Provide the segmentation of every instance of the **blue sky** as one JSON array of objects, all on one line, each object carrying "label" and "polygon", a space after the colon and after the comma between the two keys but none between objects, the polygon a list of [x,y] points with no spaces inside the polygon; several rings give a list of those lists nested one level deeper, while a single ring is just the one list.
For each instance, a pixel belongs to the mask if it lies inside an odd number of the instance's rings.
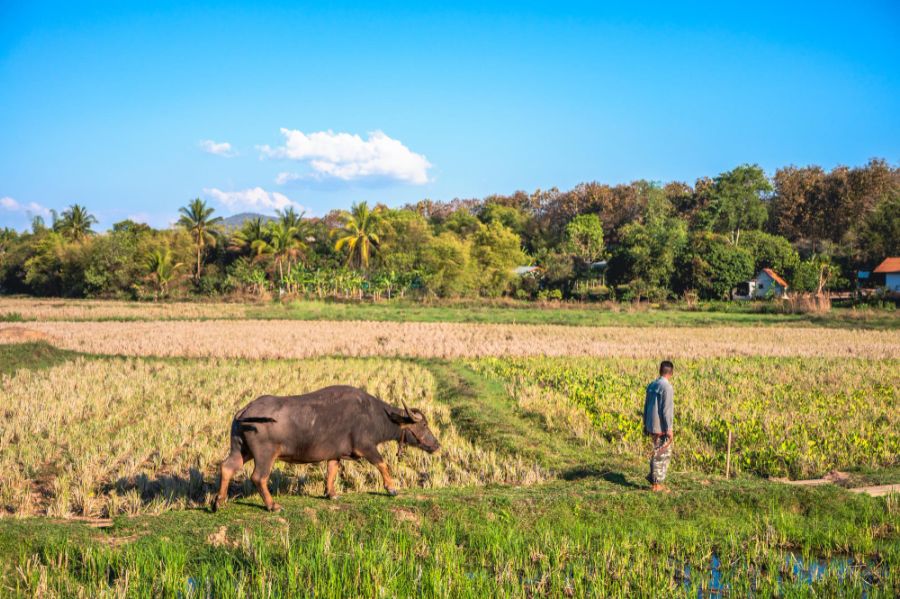
[{"label": "blue sky", "polygon": [[582,181],[625,182],[638,178],[693,181],[751,161],[770,171],[785,164],[856,165],[876,156],[900,162],[900,4],[893,2],[822,3],[691,3],[689,8],[647,3],[489,3],[415,6],[411,3],[88,3],[0,2],[0,226],[25,227],[30,215],[80,202],[99,217],[101,229],[129,216],[164,227],[191,197],[205,197],[223,215],[250,209],[267,213],[293,202],[317,216],[360,200],[398,205],[424,198],[443,200],[557,186],[565,190]]}]

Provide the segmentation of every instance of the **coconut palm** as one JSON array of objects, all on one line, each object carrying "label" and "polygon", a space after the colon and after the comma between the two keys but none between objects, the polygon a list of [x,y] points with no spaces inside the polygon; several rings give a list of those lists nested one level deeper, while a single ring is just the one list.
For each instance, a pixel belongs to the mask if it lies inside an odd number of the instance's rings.
[{"label": "coconut palm", "polygon": [[336,236],[335,250],[340,251],[346,247],[348,251],[347,264],[364,270],[368,268],[370,256],[379,245],[378,229],[380,222],[380,210],[370,210],[366,202],[354,203],[350,212],[344,212],[341,216],[344,222],[344,227],[333,231],[332,235]]},{"label": "coconut palm", "polygon": [[301,226],[304,213],[297,213],[293,206],[289,206],[287,209],[275,211],[283,225],[290,227],[295,227],[299,230]]},{"label": "coconut palm", "polygon": [[72,241],[80,241],[94,233],[90,226],[97,223],[97,219],[92,215],[88,213],[86,208],[77,204],[73,204],[63,212],[59,219],[54,218],[54,228],[66,238]]},{"label": "coconut palm", "polygon": [[169,248],[162,249],[158,248],[147,255],[145,263],[155,287],[157,299],[168,294],[168,286],[170,282],[174,277],[178,269],[183,266],[183,263],[174,263],[171,251]]},{"label": "coconut palm", "polygon": [[240,229],[233,234],[231,241],[231,249],[239,251],[248,251],[254,260],[259,258],[266,253],[266,249],[267,227],[264,225],[261,216],[245,221]]},{"label": "coconut palm", "polygon": [[293,261],[306,246],[299,238],[297,227],[287,226],[284,221],[277,221],[269,224],[268,229],[268,237],[264,251],[272,255],[279,272],[279,277],[283,284],[284,278],[284,264],[287,263],[289,273]]},{"label": "coconut palm", "polygon": [[203,250],[208,245],[212,247],[216,246],[216,237],[214,233],[218,231],[218,227],[222,221],[221,217],[210,218],[215,209],[206,206],[206,202],[196,197],[186,206],[179,209],[181,215],[178,224],[188,230],[194,240],[197,249],[195,281],[199,281],[201,271]]}]

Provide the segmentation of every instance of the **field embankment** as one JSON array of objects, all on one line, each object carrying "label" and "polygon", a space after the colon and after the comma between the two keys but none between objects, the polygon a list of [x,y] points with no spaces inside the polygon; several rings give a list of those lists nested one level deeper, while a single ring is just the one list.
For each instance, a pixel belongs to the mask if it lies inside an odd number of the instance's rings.
[{"label": "field embankment", "polygon": [[714,302],[692,306],[673,304],[654,306],[643,304],[609,302],[598,304],[563,302],[536,303],[511,300],[443,300],[432,302],[397,299],[385,301],[331,301],[305,300],[234,303],[221,301],[171,302],[150,302],[20,297],[0,297],[0,321],[80,321],[225,320],[261,320],[429,322],[636,327],[776,326],[804,326],[880,330],[900,330],[900,311],[868,308],[836,308],[826,313],[781,313],[775,304],[761,303]]}]

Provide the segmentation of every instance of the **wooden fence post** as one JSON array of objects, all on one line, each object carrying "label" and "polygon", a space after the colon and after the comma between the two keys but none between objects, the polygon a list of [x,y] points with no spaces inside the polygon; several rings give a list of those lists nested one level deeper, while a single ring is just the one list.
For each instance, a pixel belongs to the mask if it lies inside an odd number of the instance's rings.
[{"label": "wooden fence post", "polygon": [[729,428],[728,434],[727,445],[726,468],[726,474],[725,472],[726,479],[730,478],[730,463],[731,459],[732,437],[732,432]]}]

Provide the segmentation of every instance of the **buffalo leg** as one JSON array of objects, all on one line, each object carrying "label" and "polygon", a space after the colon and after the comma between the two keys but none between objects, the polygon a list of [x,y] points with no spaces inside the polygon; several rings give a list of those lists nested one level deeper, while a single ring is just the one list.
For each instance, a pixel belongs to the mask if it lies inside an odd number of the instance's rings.
[{"label": "buffalo leg", "polygon": [[398,494],[388,467],[377,448],[373,448],[363,453],[364,457],[378,469],[382,477],[385,489],[389,495],[394,496]]},{"label": "buffalo leg", "polygon": [[334,459],[332,460],[328,460],[327,464],[326,483],[326,496],[330,499],[336,499],[337,497],[334,486],[339,469],[339,460]]},{"label": "buffalo leg", "polygon": [[220,469],[220,486],[218,494],[213,501],[212,506],[213,511],[223,507],[227,501],[229,484],[234,474],[242,468],[244,461],[243,455],[239,452],[232,452],[222,463]]},{"label": "buffalo leg", "polygon": [[268,480],[277,457],[274,452],[263,456],[255,456],[255,467],[251,479],[262,497],[268,512],[281,511],[281,506],[274,502],[268,488]]}]

